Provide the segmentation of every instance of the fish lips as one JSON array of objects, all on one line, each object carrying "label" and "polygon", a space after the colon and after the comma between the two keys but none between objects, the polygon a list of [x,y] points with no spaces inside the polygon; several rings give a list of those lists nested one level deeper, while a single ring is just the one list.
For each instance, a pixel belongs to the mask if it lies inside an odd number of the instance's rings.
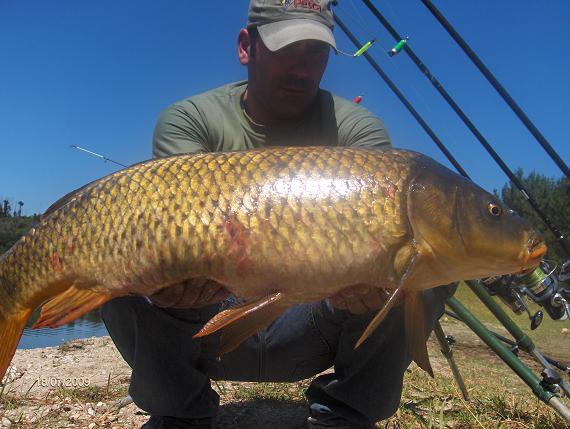
[{"label": "fish lips", "polygon": [[547,252],[548,248],[546,244],[539,237],[534,236],[529,239],[527,248],[528,252],[524,260],[523,269],[526,269],[538,266]]}]

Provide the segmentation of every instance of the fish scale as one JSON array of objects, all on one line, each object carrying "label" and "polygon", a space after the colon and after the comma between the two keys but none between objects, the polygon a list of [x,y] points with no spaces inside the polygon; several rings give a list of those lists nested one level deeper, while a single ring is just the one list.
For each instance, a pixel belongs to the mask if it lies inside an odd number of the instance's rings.
[{"label": "fish scale", "polygon": [[[180,155],[140,163],[95,181],[56,202],[33,229],[0,258],[0,341],[7,344],[0,352],[0,376],[6,369],[26,320],[33,309],[51,299],[44,307],[37,326],[58,326],[113,298],[129,294],[148,295],[191,278],[212,278],[248,302],[233,312],[221,313],[209,322],[200,335],[228,326],[225,350],[237,346],[242,339],[279,315],[287,306],[329,297],[349,286],[361,283],[408,293],[471,276],[511,272],[536,263],[544,250],[531,226],[507,210],[500,222],[489,218],[488,204],[499,204],[494,197],[420,153],[395,149],[279,147],[241,152]],[[451,234],[437,225],[461,225],[463,233]],[[464,202],[462,217],[454,213],[458,197]],[[251,311],[261,312],[259,318],[247,319]],[[489,242],[498,242],[491,256]],[[372,322],[380,323],[382,312]],[[417,360],[426,363],[420,352]]]}]

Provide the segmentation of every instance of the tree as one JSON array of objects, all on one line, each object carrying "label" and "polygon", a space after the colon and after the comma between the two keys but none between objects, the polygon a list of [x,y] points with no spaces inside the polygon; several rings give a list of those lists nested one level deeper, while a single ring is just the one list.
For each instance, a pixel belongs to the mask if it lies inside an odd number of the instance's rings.
[{"label": "tree", "polygon": [[18,212],[18,216],[21,217],[22,215],[22,208],[24,204],[23,201],[18,201],[18,207],[19,205]]},{"label": "tree", "polygon": [[[518,169],[515,174],[534,199],[545,214],[566,238],[570,233],[570,180],[566,178],[552,179],[532,171],[525,179],[522,169]],[[514,210],[521,216],[531,222],[543,235],[549,247],[549,257],[561,261],[568,259],[569,255],[565,255],[557,240],[512,182],[508,182],[502,189],[500,195],[495,191],[496,195],[508,206]]]},{"label": "tree", "polygon": [[10,217],[11,215],[11,205],[9,201],[10,200],[4,199],[3,202],[3,204],[0,211],[0,217]]},{"label": "tree", "polygon": [[19,239],[33,227],[39,223],[39,215],[32,215],[34,216],[8,217],[0,218],[0,256],[6,251]]}]

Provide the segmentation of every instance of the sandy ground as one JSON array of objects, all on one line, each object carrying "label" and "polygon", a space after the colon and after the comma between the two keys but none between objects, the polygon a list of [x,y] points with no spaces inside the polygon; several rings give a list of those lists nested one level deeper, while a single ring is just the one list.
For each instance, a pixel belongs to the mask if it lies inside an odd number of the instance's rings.
[{"label": "sandy ground", "polygon": [[[109,336],[70,341],[59,347],[18,350],[9,369],[0,392],[0,428],[118,428],[138,428],[148,419],[148,415],[132,403],[125,405],[130,374],[130,369],[114,346]],[[292,383],[274,390],[259,384],[226,382],[213,383],[213,387],[220,394],[222,407],[218,419],[217,428],[254,428],[258,427],[285,428],[304,428],[307,412],[302,393],[309,381],[299,383]],[[464,345],[455,353],[464,360],[477,354],[479,359],[488,359],[490,368],[495,366],[497,358],[466,328],[455,325],[447,327],[443,324],[446,332],[452,331],[459,343]],[[432,335],[429,344],[431,360],[436,376],[451,378],[449,368]],[[463,361],[464,370],[469,361]]]},{"label": "sandy ground", "polygon": [[[130,370],[108,336],[71,341],[58,347],[18,350],[4,380],[4,405],[0,407],[0,428],[128,428],[139,428],[150,416],[132,403],[124,406],[130,375]],[[213,382],[213,387],[220,395],[222,404],[217,424],[217,428],[247,428],[264,427],[281,428],[304,427],[307,412],[304,401],[299,398],[307,383],[291,383],[291,395],[280,389],[279,397],[262,401],[255,399],[258,383]]]},{"label": "sandy ground", "polygon": [[8,420],[14,423],[19,422],[19,427],[42,427],[42,420],[48,422],[51,414],[64,414],[68,421],[50,427],[115,427],[119,428],[138,427],[149,418],[133,404],[121,408],[113,407],[117,401],[111,401],[92,403],[74,396],[75,389],[95,393],[104,389],[111,389],[118,394],[121,386],[127,386],[130,378],[130,369],[114,346],[109,337],[102,337],[71,341],[62,346],[24,350],[17,350],[5,380],[4,395],[24,399],[21,406],[17,403],[2,413],[2,428],[11,426]]}]

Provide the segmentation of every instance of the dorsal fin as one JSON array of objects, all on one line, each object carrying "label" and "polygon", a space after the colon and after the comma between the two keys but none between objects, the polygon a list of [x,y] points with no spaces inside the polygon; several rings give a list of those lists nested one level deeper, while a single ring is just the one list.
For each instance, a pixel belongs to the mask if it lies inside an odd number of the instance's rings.
[{"label": "dorsal fin", "polygon": [[98,182],[100,182],[108,178],[124,171],[148,162],[153,161],[154,159],[137,162],[126,168],[109,174],[98,179],[92,181],[70,192],[53,203],[40,217],[40,221],[43,221],[49,216],[53,213],[69,203],[73,199],[79,195],[84,190]]},{"label": "dorsal fin", "polygon": [[70,192],[64,196],[59,199],[50,206],[46,210],[40,217],[41,222],[45,220],[49,216],[56,211],[67,204],[82,191],[97,181],[97,180],[89,183],[81,187]]}]

